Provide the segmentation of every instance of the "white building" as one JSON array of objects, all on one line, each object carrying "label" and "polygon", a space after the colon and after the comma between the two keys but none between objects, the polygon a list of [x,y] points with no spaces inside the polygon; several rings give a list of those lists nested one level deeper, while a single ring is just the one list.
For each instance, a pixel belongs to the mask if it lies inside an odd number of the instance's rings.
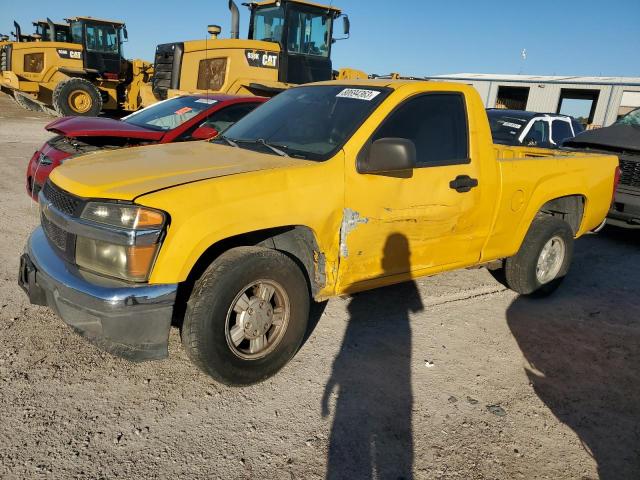
[{"label": "white building", "polygon": [[474,86],[480,94],[487,108],[507,108],[549,113],[564,113],[580,119],[592,128],[609,125],[622,115],[640,106],[640,77],[590,77],[556,76],[508,75],[462,73],[458,74],[436,76],[430,78],[464,83]]}]

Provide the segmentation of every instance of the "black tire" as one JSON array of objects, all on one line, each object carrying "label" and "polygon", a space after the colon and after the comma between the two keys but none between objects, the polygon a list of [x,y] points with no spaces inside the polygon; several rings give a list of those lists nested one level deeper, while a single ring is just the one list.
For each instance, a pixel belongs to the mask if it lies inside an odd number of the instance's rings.
[{"label": "black tire", "polygon": [[[294,261],[279,251],[256,247],[238,247],[225,252],[213,262],[196,282],[188,302],[181,333],[183,345],[189,357],[199,368],[219,382],[229,385],[247,385],[263,381],[278,372],[295,354],[303,341],[308,325],[310,297],[306,277]],[[230,309],[245,287],[259,280],[275,282],[287,293],[289,309],[288,322],[270,351],[260,358],[241,358],[226,336],[232,322],[231,317],[235,316],[234,324],[240,325],[239,316]],[[237,349],[251,340],[245,338]],[[253,303],[259,297],[250,297]],[[250,323],[244,319],[244,326]]]},{"label": "black tire", "polygon": [[43,110],[40,104],[23,95],[18,93],[13,93],[12,97],[17,105],[26,110],[30,111],[39,112]]},{"label": "black tire", "polygon": [[[542,216],[534,219],[517,254],[505,260],[504,275],[507,286],[511,289],[521,294],[526,295],[546,296],[556,290],[568,272],[572,260],[574,239],[571,227],[562,219],[550,216]],[[564,257],[558,271],[551,279],[544,282],[540,281],[537,274],[537,264],[544,247],[551,239],[557,239],[564,244]]]},{"label": "black tire", "polygon": [[[53,106],[56,112],[61,116],[96,116],[101,112],[103,104],[102,97],[98,88],[89,81],[82,78],[70,78],[57,84],[53,92],[52,99]],[[86,95],[89,103],[87,108],[75,108],[73,100],[74,95],[82,95]]]}]

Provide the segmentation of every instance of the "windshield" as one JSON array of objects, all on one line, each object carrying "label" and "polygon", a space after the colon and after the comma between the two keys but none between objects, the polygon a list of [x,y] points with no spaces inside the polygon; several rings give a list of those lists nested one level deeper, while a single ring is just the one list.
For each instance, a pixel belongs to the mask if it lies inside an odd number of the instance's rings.
[{"label": "windshield", "polygon": [[518,143],[518,139],[528,121],[522,119],[505,116],[504,114],[498,111],[487,111],[488,115],[490,127],[494,143],[509,144]]},{"label": "windshield", "polygon": [[[239,121],[225,132],[224,137],[234,141],[242,148],[258,148],[267,153],[274,153],[269,149],[263,147],[265,142],[279,148],[293,157],[315,160],[325,160],[335,154],[389,93],[390,89],[369,87],[352,87],[341,85],[323,85],[292,88],[281,93]],[[225,142],[223,138],[216,141]]]},{"label": "windshield", "polygon": [[284,9],[281,7],[269,7],[256,10],[253,19],[253,39],[258,40],[274,42],[280,42],[282,38],[284,19]]},{"label": "windshield", "polygon": [[217,102],[216,100],[206,98],[187,96],[182,96],[169,99],[152,105],[121,119],[127,123],[151,129],[165,131],[176,128],[185,122],[191,119]]},{"label": "windshield", "polygon": [[638,109],[633,110],[618,120],[615,124],[631,125],[640,126],[640,108],[636,108]]}]

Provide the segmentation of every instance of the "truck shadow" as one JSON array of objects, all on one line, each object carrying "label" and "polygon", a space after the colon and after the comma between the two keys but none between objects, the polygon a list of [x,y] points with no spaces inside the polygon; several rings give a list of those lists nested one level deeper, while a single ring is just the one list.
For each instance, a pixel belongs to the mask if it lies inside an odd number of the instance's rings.
[{"label": "truck shadow", "polygon": [[571,428],[579,437],[584,447],[596,461],[600,478],[606,480],[640,478],[640,295],[640,233],[608,228],[600,236],[591,236],[578,241],[572,270],[560,289],[548,299],[536,300],[521,296],[510,305],[507,312],[508,324],[527,362],[526,373],[536,393],[557,418]]},{"label": "truck shadow", "polygon": [[[330,438],[326,479],[361,479],[376,478],[413,479],[413,438],[411,424],[413,398],[411,382],[411,331],[408,314],[424,309],[415,282],[402,284],[376,291],[362,293],[352,296],[348,309],[350,316],[341,348],[334,361],[331,377],[326,385],[322,401],[322,416],[330,415],[330,397],[335,390],[337,394]],[[387,239],[384,249],[383,267],[385,271],[391,270],[390,260],[404,262],[408,269],[410,254],[407,238],[399,234],[393,234]]]}]

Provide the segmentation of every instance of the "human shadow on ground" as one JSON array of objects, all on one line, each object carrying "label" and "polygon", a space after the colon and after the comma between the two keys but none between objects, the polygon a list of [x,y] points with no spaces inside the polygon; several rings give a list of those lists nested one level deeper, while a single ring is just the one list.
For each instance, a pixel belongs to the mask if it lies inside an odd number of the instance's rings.
[{"label": "human shadow on ground", "polygon": [[628,232],[609,228],[601,235],[588,237],[577,241],[573,266],[564,283],[554,295],[546,299],[530,299],[521,295],[509,306],[507,313],[508,324],[529,365],[524,369],[537,394],[557,418],[573,430],[597,463],[600,480],[640,479],[640,295],[640,232]]},{"label": "human shadow on ground", "polygon": [[[350,316],[340,351],[334,361],[331,376],[326,386],[322,401],[322,414],[327,417],[330,413],[329,398],[335,390],[337,395],[330,438],[326,479],[332,479],[409,479],[413,478],[413,439],[411,421],[413,399],[411,381],[411,331],[408,314],[424,309],[415,282],[408,282],[395,286],[354,295],[347,306]],[[382,267],[387,272],[398,266],[409,269],[410,255],[408,240],[401,234],[392,234],[386,241],[383,253]]]}]

